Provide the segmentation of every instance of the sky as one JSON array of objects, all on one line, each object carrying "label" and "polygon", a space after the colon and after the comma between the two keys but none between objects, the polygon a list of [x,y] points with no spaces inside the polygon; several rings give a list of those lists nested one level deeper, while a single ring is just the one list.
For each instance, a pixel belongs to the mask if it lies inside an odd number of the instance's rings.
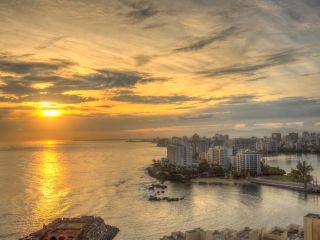
[{"label": "sky", "polygon": [[208,136],[221,132],[240,134],[248,132],[258,135],[273,131],[305,129],[315,131],[320,130],[320,57],[320,0],[314,0],[110,0],[0,0],[0,140],[47,139],[85,139],[130,138],[181,135],[190,135],[195,132]]}]

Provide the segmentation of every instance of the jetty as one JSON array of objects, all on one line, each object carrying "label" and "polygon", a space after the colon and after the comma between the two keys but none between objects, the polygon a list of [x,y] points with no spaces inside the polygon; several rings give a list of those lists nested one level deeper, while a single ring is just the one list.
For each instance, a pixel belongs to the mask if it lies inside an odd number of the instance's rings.
[{"label": "jetty", "polygon": [[281,181],[263,178],[262,177],[259,177],[255,178],[250,178],[247,180],[251,183],[269,186],[280,188],[302,192],[313,193],[320,193],[320,185],[310,184],[308,184],[306,189],[304,188],[304,184],[302,183],[297,182]]}]

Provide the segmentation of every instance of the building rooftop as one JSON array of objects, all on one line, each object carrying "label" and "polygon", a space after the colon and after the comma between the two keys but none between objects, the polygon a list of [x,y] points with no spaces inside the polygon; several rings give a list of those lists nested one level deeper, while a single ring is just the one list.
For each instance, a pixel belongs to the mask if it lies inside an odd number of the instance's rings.
[{"label": "building rooftop", "polygon": [[281,235],[286,231],[284,229],[277,227],[276,227],[272,229],[271,232],[272,234],[277,235]]},{"label": "building rooftop", "polygon": [[238,232],[238,237],[241,238],[248,238],[250,233],[252,230],[253,229],[248,228],[244,228],[244,229]]},{"label": "building rooftop", "polygon": [[316,214],[310,213],[305,216],[306,217],[316,218],[320,219],[320,214]]},{"label": "building rooftop", "polygon": [[115,227],[105,224],[104,220],[100,217],[88,216],[83,216],[76,218],[58,218],[49,224],[48,225],[44,225],[42,229],[27,236],[21,240],[111,240],[116,236],[119,231],[119,229]]}]

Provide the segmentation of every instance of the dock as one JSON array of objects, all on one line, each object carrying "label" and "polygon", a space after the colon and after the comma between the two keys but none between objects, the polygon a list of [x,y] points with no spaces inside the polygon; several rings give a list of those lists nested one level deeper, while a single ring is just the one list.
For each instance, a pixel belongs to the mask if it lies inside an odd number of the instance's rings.
[{"label": "dock", "polygon": [[251,183],[269,186],[286,189],[293,190],[301,192],[316,193],[320,193],[320,185],[310,184],[307,185],[307,189],[304,188],[304,184],[302,183],[294,182],[290,182],[280,181],[262,178],[248,178],[249,182]]}]

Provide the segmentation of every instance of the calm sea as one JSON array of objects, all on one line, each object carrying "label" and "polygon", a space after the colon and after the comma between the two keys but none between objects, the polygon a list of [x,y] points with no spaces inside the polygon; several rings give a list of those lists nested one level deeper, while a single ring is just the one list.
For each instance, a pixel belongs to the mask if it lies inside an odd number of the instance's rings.
[{"label": "calm sea", "polygon": [[[165,156],[166,150],[149,143],[103,142],[48,142],[43,143],[3,144],[0,148],[0,239],[16,239],[42,227],[43,224],[61,216],[100,215],[110,224],[120,227],[120,232],[116,239],[158,239],[162,236],[176,230],[186,230],[201,226],[206,229],[215,229],[225,227],[239,229],[246,226],[257,227],[271,227],[275,225],[285,226],[290,223],[302,224],[302,216],[309,212],[320,212],[320,198],[315,195],[305,195],[300,193],[269,187],[251,185],[241,186],[211,185],[189,185],[167,183],[168,187],[165,195],[173,197],[185,196],[185,200],[178,202],[147,202],[148,191],[146,187],[151,183],[156,182],[145,174],[145,167],[155,159]],[[289,169],[295,165],[297,159],[304,159],[311,162],[320,181],[320,157],[316,155],[284,155],[275,157],[269,157],[270,164],[279,166]]]}]

